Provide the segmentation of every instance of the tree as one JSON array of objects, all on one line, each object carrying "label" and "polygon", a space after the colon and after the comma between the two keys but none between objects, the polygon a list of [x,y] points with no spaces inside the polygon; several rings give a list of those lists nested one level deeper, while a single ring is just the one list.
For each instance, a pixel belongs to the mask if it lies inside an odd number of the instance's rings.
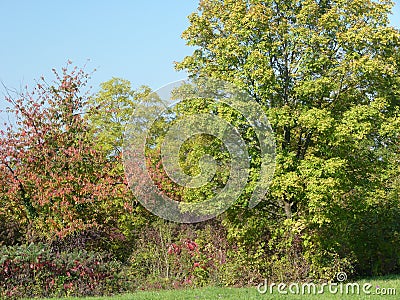
[{"label": "tree", "polygon": [[[354,242],[357,226],[367,222],[367,217],[378,204],[387,211],[398,211],[398,201],[387,203],[388,196],[381,175],[395,166],[389,157],[398,149],[399,132],[393,124],[399,124],[399,56],[400,32],[389,25],[388,15],[393,4],[389,1],[318,1],[202,0],[197,11],[189,16],[190,27],[182,34],[188,45],[196,47],[192,55],[175,65],[178,70],[186,69],[193,78],[208,76],[232,82],[246,90],[264,107],[276,135],[277,147],[277,163],[275,176],[268,195],[256,213],[247,213],[247,220],[254,220],[252,216],[267,218],[272,210],[275,216],[267,225],[262,221],[254,221],[255,226],[262,224],[268,228],[267,232],[283,226],[301,238],[305,256],[311,257],[312,266],[332,266],[338,256],[344,258],[343,263],[357,257],[359,265],[368,264],[369,272],[388,272],[377,266],[380,262],[367,256],[361,259],[354,250],[367,252],[364,241]],[[232,234],[245,236],[249,229],[239,225],[244,223],[235,211],[231,216],[235,228],[242,227],[241,231]],[[388,247],[394,247],[398,241],[391,238]],[[384,190],[382,197],[375,197],[378,190]],[[392,227],[389,234],[393,237],[397,229]],[[338,270],[343,266],[335,265]]]},{"label": "tree", "polygon": [[100,91],[94,96],[89,99],[89,109],[86,114],[86,118],[89,122],[93,134],[103,150],[109,152],[109,154],[115,156],[120,154],[123,140],[124,128],[131,117],[135,106],[135,102],[149,94],[151,90],[146,86],[142,86],[136,91],[132,89],[131,84],[128,80],[113,77],[113,78],[100,84]]},{"label": "tree", "polygon": [[0,187],[1,214],[6,214],[8,218],[16,219],[37,236],[51,238],[63,236],[79,231],[97,227],[111,234],[115,232],[115,237],[121,236],[119,226],[120,216],[130,212],[132,197],[126,183],[121,176],[113,171],[115,167],[113,162],[109,160],[106,153],[97,149],[96,144],[89,132],[89,127],[83,116],[87,106],[88,93],[83,92],[89,75],[76,67],[70,70],[68,65],[60,74],[53,70],[56,77],[55,81],[50,84],[43,78],[30,93],[27,89],[16,99],[10,96],[5,99],[12,105],[10,109],[17,117],[16,126],[9,126],[5,131],[1,131],[0,144]]}]

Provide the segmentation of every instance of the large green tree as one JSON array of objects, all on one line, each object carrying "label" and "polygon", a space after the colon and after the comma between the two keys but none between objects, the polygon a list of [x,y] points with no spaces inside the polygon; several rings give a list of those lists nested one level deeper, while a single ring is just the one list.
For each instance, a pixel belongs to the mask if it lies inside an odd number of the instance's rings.
[{"label": "large green tree", "polygon": [[[196,47],[193,54],[177,64],[177,69],[187,70],[192,77],[210,76],[232,82],[249,92],[256,101],[264,107],[276,135],[277,147],[277,164],[275,176],[268,195],[256,213],[248,213],[245,223],[240,213],[232,217],[236,229],[235,236],[244,236],[250,232],[257,234],[264,231],[252,228],[261,224],[270,231],[287,226],[293,234],[301,238],[304,256],[315,266],[332,266],[339,256],[343,262],[333,266],[340,270],[346,262],[357,261],[360,272],[376,273],[393,271],[398,265],[398,238],[398,180],[400,65],[400,32],[389,25],[388,16],[393,5],[391,1],[322,1],[308,0],[304,1],[286,0],[273,1],[247,0],[202,0],[197,11],[189,16],[190,27],[182,34],[188,45]],[[271,211],[275,217],[267,223],[253,219],[270,216]],[[289,236],[277,230],[283,239]],[[278,246],[270,239],[272,247]]]}]

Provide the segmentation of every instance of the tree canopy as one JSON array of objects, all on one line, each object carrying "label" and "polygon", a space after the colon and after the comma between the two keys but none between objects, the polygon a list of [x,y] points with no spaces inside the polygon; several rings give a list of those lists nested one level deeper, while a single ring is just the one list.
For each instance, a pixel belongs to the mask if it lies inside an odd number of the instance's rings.
[{"label": "tree canopy", "polygon": [[[393,5],[391,1],[316,1],[202,0],[197,11],[189,16],[190,25],[183,35],[189,46],[195,47],[194,53],[176,64],[177,69],[188,71],[191,77],[209,76],[230,81],[245,89],[264,107],[275,133],[277,144],[277,164],[275,176],[268,195],[259,210],[274,211],[276,224],[291,224],[289,228],[300,226],[300,237],[323,249],[334,256],[350,247],[357,259],[358,253],[367,251],[368,244],[364,247],[351,241],[355,236],[362,236],[367,239],[368,231],[381,232],[378,224],[372,225],[368,220],[368,214],[397,214],[399,207],[398,197],[393,195],[398,188],[399,138],[399,104],[400,32],[389,25],[388,15]],[[386,236],[395,243],[392,235],[400,229],[395,225]],[[394,217],[392,225],[398,224],[398,217]],[[364,266],[372,272],[373,266]]]}]

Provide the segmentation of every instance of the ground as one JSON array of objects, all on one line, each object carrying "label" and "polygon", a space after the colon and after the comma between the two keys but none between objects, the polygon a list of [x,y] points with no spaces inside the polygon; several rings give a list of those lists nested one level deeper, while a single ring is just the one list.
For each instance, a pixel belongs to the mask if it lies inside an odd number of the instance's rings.
[{"label": "ground", "polygon": [[[273,287],[272,294],[269,288],[265,293],[260,293],[256,287],[248,288],[206,287],[208,288],[177,290],[155,291],[140,291],[135,293],[110,297],[78,298],[66,298],[70,300],[147,300],[152,299],[181,300],[191,299],[196,300],[213,299],[230,299],[241,300],[264,299],[292,300],[296,299],[323,299],[321,300],[335,299],[398,299],[400,292],[400,276],[379,277],[371,278],[355,281],[347,281],[341,284],[330,286],[331,291],[326,286],[323,294],[313,294],[312,289],[308,293],[308,287],[304,286],[304,294],[301,295],[302,285],[298,283],[300,294],[291,294],[287,286],[283,291],[288,293],[286,295],[278,292],[277,286]],[[321,291],[321,286],[317,286],[316,292]],[[266,291],[260,285],[260,292]],[[357,291],[356,285],[360,288],[359,294]],[[364,288],[369,294],[362,292]],[[349,292],[346,294],[346,285]],[[295,284],[292,289],[295,290]],[[332,293],[337,290],[336,294]],[[354,287],[354,294],[352,292]]]}]

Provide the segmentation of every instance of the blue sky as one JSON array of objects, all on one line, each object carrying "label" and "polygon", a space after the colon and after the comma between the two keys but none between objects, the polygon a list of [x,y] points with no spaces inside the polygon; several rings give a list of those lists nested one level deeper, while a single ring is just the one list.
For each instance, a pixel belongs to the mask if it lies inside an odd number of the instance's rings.
[{"label": "blue sky", "polygon": [[185,74],[177,74],[173,69],[173,61],[179,60],[192,51],[180,38],[181,32],[189,25],[186,16],[196,9],[198,0],[164,1],[95,1],[91,0],[79,1],[75,0],[63,1],[18,1],[1,1],[0,8],[1,45],[0,50],[0,79],[8,86],[19,88],[20,84],[31,83],[33,79],[50,73],[51,68],[61,68],[68,59],[81,67],[89,58],[88,70],[97,69],[92,81],[94,85],[107,80],[114,76],[126,78],[136,85],[147,84],[154,88],[174,80],[182,78]]},{"label": "blue sky", "polygon": [[[120,77],[130,80],[135,88],[144,84],[156,89],[172,81],[184,78],[186,74],[174,72],[173,61],[179,61],[193,50],[180,38],[182,32],[188,25],[187,16],[196,9],[199,0],[157,0],[118,0],[114,1],[92,0],[47,1],[41,0],[33,1],[27,0],[7,1],[0,2],[0,79],[7,87],[17,89],[27,84],[31,86],[42,75],[51,79],[51,68],[62,68],[69,58],[75,65],[82,66],[90,59],[86,71],[97,69],[90,82],[96,91],[98,84],[114,77]],[[400,27],[400,6],[398,0],[392,18],[393,26]],[[4,108],[4,100],[0,94],[0,109]],[[0,122],[5,118],[0,113]]]}]

